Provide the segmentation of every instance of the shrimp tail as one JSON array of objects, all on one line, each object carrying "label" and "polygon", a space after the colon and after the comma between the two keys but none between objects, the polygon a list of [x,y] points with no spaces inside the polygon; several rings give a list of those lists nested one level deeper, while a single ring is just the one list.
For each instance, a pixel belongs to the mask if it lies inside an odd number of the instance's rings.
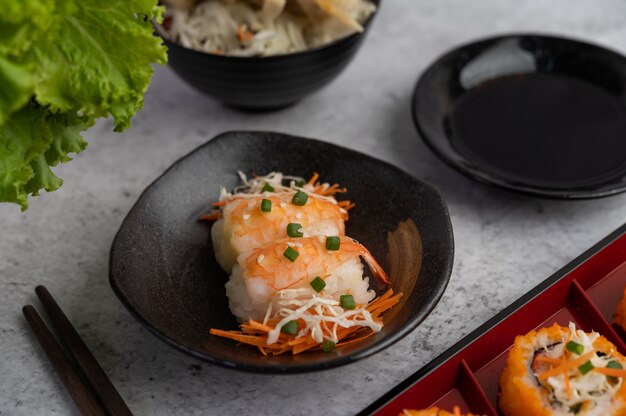
[{"label": "shrimp tail", "polygon": [[380,264],[376,260],[372,254],[364,246],[360,246],[362,247],[362,256],[363,258],[378,281],[384,284],[389,284],[391,283],[388,276]]}]

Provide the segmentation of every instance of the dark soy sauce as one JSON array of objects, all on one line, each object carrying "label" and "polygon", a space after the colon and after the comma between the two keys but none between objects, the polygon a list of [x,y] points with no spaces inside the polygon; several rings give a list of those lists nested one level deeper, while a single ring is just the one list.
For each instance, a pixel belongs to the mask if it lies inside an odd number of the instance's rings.
[{"label": "dark soy sauce", "polygon": [[587,186],[602,183],[620,174],[626,169],[626,104],[604,89],[576,79],[545,74],[531,74],[503,78],[487,82],[471,90],[457,102],[449,120],[452,131],[451,141],[454,147],[472,163],[480,164],[482,169],[509,180],[522,182],[530,185],[552,188],[572,186]]}]

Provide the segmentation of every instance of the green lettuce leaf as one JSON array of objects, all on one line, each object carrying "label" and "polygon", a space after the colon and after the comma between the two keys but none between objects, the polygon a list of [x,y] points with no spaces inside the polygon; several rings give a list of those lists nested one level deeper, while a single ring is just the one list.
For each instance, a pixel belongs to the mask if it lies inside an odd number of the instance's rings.
[{"label": "green lettuce leaf", "polygon": [[0,16],[0,55],[13,57],[17,57],[26,50],[37,37],[47,30],[58,24],[61,15],[55,11],[63,7],[63,2],[59,1],[43,0],[3,0],[1,3],[3,12]]},{"label": "green lettuce leaf", "polygon": [[28,194],[37,195],[40,190],[52,191],[61,186],[62,182],[49,168],[72,159],[68,154],[83,151],[87,145],[80,133],[94,123],[96,118],[114,116],[115,131],[122,131],[130,126],[130,119],[140,109],[153,72],[152,63],[166,63],[165,49],[160,38],[154,36],[151,20],[161,21],[162,8],[156,5],[156,0],[5,0],[0,22],[0,136],[0,201],[19,203],[25,210],[28,205]]},{"label": "green lettuce leaf", "polygon": [[25,105],[30,99],[34,91],[35,79],[33,72],[26,67],[13,63],[8,59],[0,56],[0,125],[6,122],[10,115]]},{"label": "green lettuce leaf", "polygon": [[165,63],[164,49],[160,38],[153,36],[153,29],[150,19],[160,16],[161,8],[156,8],[153,1],[103,0],[83,0],[75,2],[76,8],[66,7],[65,14],[56,31],[43,33],[31,49],[28,59],[34,61],[38,68],[45,68],[45,72],[39,73],[39,81],[35,89],[36,99],[40,104],[49,106],[53,111],[76,110],[91,117],[100,117],[112,114],[115,120],[115,131],[121,131],[129,127],[130,119],[143,104],[143,96],[149,84],[153,71],[152,62]]},{"label": "green lettuce leaf", "polygon": [[90,125],[88,120],[75,114],[53,114],[33,102],[11,116],[11,121],[0,126],[0,200],[19,204],[26,210],[28,203],[26,194],[38,195],[39,190],[54,191],[62,184],[62,180],[52,173],[50,166],[71,160],[67,153],[72,152],[76,153],[86,148],[86,143],[79,134]]}]

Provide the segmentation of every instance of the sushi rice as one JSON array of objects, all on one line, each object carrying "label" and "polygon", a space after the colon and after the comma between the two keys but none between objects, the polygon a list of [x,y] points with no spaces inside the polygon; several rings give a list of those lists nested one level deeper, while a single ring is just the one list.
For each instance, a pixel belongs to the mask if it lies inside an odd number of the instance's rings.
[{"label": "sushi rice", "polygon": [[[229,299],[229,305],[232,313],[242,322],[252,319],[259,321],[263,320],[269,310],[276,309],[276,305],[271,304],[275,302],[280,302],[288,294],[297,289],[300,298],[320,297],[310,286],[308,281],[302,281],[299,285],[292,289],[271,293],[267,290],[267,286],[254,283],[255,278],[244,279],[244,270],[241,264],[247,254],[241,254],[239,263],[234,267],[229,280],[226,284],[226,293]],[[352,258],[343,264],[324,280],[326,284],[324,291],[326,299],[338,299],[341,294],[351,293],[357,304],[366,304],[375,297],[375,292],[369,289],[369,278],[363,276],[363,265],[358,258]]]}]

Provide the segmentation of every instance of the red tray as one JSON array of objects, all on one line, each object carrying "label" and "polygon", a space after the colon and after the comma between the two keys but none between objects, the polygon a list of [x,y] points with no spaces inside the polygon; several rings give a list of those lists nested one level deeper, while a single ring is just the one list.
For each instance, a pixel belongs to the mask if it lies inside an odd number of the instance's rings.
[{"label": "red tray", "polygon": [[626,346],[623,332],[618,333],[610,324],[611,317],[622,295],[626,279],[626,223],[610,235],[516,301],[469,335],[387,393],[363,411],[359,415],[396,416],[405,408],[424,409],[434,405],[449,411],[456,405],[460,406],[462,411],[493,416],[498,415],[497,406],[498,385],[500,374],[504,367],[506,355],[516,336],[525,334],[529,331],[556,323],[565,326],[571,321],[585,331],[598,331],[614,344],[622,354],[626,354]]}]

